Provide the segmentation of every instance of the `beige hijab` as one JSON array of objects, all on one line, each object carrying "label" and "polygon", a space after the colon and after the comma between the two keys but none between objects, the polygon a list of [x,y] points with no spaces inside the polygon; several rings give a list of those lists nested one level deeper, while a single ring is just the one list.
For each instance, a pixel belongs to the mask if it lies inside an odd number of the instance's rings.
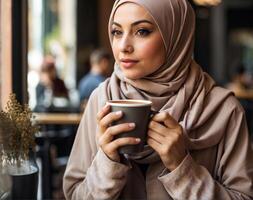
[{"label": "beige hijab", "polygon": [[[215,82],[207,74],[203,72],[199,65],[192,59],[194,44],[195,18],[194,11],[187,0],[117,0],[114,4],[109,23],[109,36],[111,31],[111,26],[115,12],[121,4],[130,2],[135,3],[143,7],[148,11],[155,21],[159,29],[163,39],[166,50],[166,61],[164,65],[159,68],[156,72],[138,80],[131,80],[126,78],[116,63],[114,71],[110,79],[100,86],[100,93],[103,97],[99,100],[102,107],[107,100],[116,99],[147,99],[153,101],[153,109],[157,111],[166,111],[181,124],[184,130],[186,141],[189,149],[200,149],[209,147],[218,144],[224,132],[218,131],[223,129],[224,123],[208,124],[208,120],[211,118],[213,113],[219,109],[223,102],[231,93],[228,91],[215,86]],[[206,125],[207,123],[209,128],[205,132],[197,133],[195,130]],[[220,94],[214,97],[209,95],[211,90],[216,90],[216,94]],[[221,122],[226,120],[223,115]],[[153,151],[152,155],[158,156]],[[110,41],[114,40],[110,35]]]}]

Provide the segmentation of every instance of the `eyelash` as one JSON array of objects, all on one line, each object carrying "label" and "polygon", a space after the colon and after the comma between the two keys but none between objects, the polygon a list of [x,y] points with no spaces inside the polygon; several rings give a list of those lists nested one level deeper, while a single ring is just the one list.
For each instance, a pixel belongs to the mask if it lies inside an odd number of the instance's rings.
[{"label": "eyelash", "polygon": [[[141,28],[137,30],[136,33],[138,36],[143,37],[148,36],[151,32],[152,34],[152,30],[147,29],[143,28]],[[123,32],[117,29],[113,29],[111,32],[111,34],[115,37],[119,37]]]},{"label": "eyelash", "polygon": [[144,28],[140,28],[142,29],[137,30],[137,35],[144,37],[149,35],[152,31]]},{"label": "eyelash", "polygon": [[116,29],[113,29],[111,32],[111,33],[113,36],[117,36],[121,34],[122,32]]}]

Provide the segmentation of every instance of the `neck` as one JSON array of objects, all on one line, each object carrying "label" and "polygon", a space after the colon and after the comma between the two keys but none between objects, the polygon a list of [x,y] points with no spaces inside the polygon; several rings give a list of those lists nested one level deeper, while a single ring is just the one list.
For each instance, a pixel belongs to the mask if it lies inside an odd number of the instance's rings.
[{"label": "neck", "polygon": [[93,74],[100,75],[102,74],[101,68],[100,70],[99,67],[95,66],[93,66],[91,70],[92,75]]}]

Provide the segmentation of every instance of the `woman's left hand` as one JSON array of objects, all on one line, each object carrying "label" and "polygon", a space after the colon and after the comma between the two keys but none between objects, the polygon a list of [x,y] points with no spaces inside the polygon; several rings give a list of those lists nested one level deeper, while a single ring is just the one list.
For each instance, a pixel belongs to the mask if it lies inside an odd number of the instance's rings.
[{"label": "woman's left hand", "polygon": [[153,117],[149,125],[148,136],[147,142],[159,155],[166,168],[167,168],[171,171],[173,171],[182,162],[186,155],[186,149],[184,141],[183,131],[182,128],[175,119],[170,116],[169,114],[165,112],[161,112]]}]

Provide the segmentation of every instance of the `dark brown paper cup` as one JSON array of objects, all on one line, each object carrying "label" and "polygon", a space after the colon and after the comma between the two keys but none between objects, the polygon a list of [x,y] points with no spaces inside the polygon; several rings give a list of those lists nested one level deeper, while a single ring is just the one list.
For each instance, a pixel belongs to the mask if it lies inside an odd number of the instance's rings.
[{"label": "dark brown paper cup", "polygon": [[117,100],[115,101],[109,101],[108,103],[111,107],[111,112],[122,111],[123,113],[123,117],[119,120],[114,122],[113,125],[125,123],[135,123],[135,129],[131,131],[122,133],[116,136],[115,139],[117,138],[126,137],[131,137],[140,138],[141,140],[140,144],[134,145],[130,145],[124,146],[119,148],[119,153],[122,154],[129,154],[129,155],[137,153],[142,151],[146,142],[146,136],[148,128],[148,124],[151,116],[153,112],[151,110],[152,101],[140,100]]}]

